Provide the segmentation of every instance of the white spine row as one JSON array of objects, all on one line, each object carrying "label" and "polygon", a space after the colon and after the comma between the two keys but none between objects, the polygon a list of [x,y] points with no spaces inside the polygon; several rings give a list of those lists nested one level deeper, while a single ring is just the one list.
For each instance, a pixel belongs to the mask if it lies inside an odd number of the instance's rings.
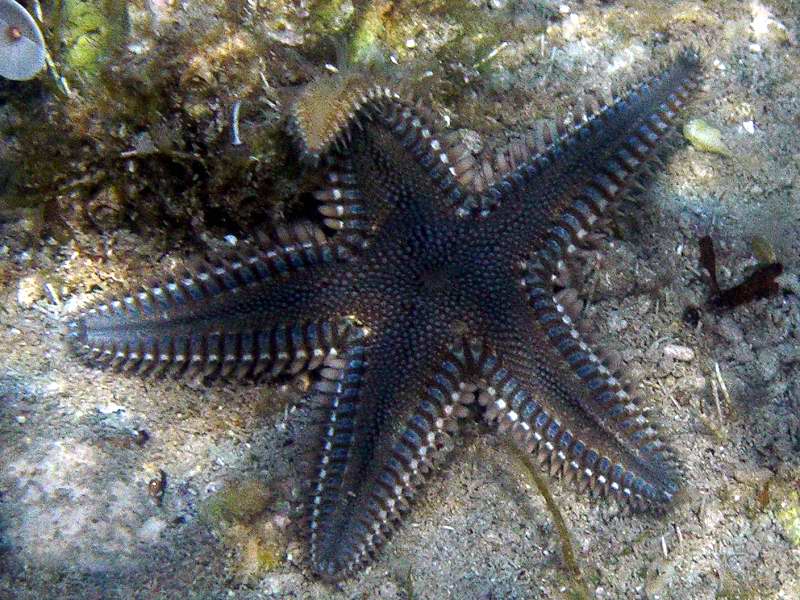
[{"label": "white spine row", "polygon": [[[323,377],[337,385],[323,384],[322,392],[330,395],[330,423],[327,429],[316,480],[311,496],[309,510],[311,561],[315,570],[324,577],[344,577],[370,562],[400,522],[416,492],[423,483],[435,457],[446,440],[448,433],[455,430],[458,418],[465,416],[463,403],[471,401],[473,388],[463,382],[464,366],[452,353],[445,360],[439,373],[430,380],[416,409],[406,422],[404,428],[381,467],[366,498],[339,524],[344,530],[331,529],[337,525],[324,520],[345,499],[339,498],[339,490],[328,485],[332,475],[338,476],[346,463],[344,456],[334,457],[337,436],[342,434],[340,413],[343,403],[351,402],[358,392],[348,390],[345,382],[356,380],[356,365],[361,366],[360,347],[356,344],[348,357],[331,363],[331,367],[323,370]],[[352,439],[349,419],[350,407],[345,407],[344,434]],[[334,556],[325,555],[326,543],[328,550],[336,552]]]},{"label": "white spine row", "polygon": [[[627,447],[643,462],[662,472],[664,483],[645,480],[588,447],[528,399],[516,401],[496,392],[496,386],[487,388],[481,396],[489,418],[497,420],[500,428],[511,430],[516,440],[535,453],[540,462],[548,464],[551,473],[563,473],[580,487],[602,495],[610,494],[635,510],[653,507],[668,503],[673,499],[679,477],[680,465],[641,403],[625,389],[620,379],[591,348],[575,326],[571,312],[552,291],[553,283],[565,268],[567,260],[591,239],[591,230],[600,221],[610,204],[621,197],[633,184],[648,162],[654,159],[656,149],[688,94],[686,81],[654,113],[646,118],[615,154],[564,211],[552,228],[542,247],[531,260],[522,263],[519,283],[526,292],[539,324],[552,344],[584,384],[595,409],[610,429],[624,438]],[[579,135],[579,129],[603,117],[610,108],[604,105],[598,112],[586,118],[571,135]],[[498,186],[510,186],[525,174],[525,168],[513,173]],[[651,82],[645,82],[630,94],[646,93]],[[518,406],[523,406],[528,418],[522,418]],[[563,137],[553,145],[567,143]]]},{"label": "white spine row", "polygon": [[[648,93],[666,74],[652,76],[631,89],[624,98],[615,96],[611,104],[590,95],[586,97],[584,109],[575,111],[574,123],[567,125],[560,121],[539,121],[528,136],[499,153],[493,165],[487,162],[474,169],[473,186],[480,193],[467,195],[463,204],[457,208],[457,214],[464,217],[471,216],[486,218],[498,207],[503,199],[523,188],[526,182],[537,174],[551,162],[561,150],[582,137],[602,128],[616,113],[622,110],[630,99]],[[641,135],[645,144],[652,149],[670,129],[670,124],[689,96],[689,90],[697,84],[691,77],[680,83],[643,126],[651,131]],[[622,165],[629,171],[641,171],[643,161],[635,153],[641,147],[629,140],[627,149],[623,148],[606,168],[614,176]],[[649,150],[647,159],[656,159]]]},{"label": "white spine row", "polygon": [[174,279],[144,288],[140,292],[102,303],[80,315],[68,324],[68,338],[74,349],[96,365],[147,376],[200,376],[208,379],[223,378],[258,380],[273,378],[280,373],[293,373],[318,367],[327,355],[335,354],[342,327],[322,320],[296,324],[276,324],[264,330],[226,331],[223,325],[210,329],[185,327],[175,334],[153,332],[154,326],[161,324],[162,332],[168,330],[170,321],[180,318],[202,322],[203,308],[211,299],[225,295],[239,295],[247,288],[285,277],[314,265],[348,258],[345,251],[329,244],[320,230],[306,225],[278,232],[282,245],[267,249],[254,249],[239,255],[202,264]]}]

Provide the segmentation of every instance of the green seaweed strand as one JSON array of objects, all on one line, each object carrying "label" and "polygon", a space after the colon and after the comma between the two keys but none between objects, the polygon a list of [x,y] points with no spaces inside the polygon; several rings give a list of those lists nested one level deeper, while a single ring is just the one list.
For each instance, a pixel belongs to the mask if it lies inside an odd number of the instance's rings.
[{"label": "green seaweed strand", "polygon": [[575,556],[572,539],[563,517],[556,503],[551,494],[548,486],[538,472],[537,466],[532,462],[529,455],[525,453],[515,444],[507,441],[506,445],[522,466],[525,473],[530,476],[544,500],[547,507],[550,512],[560,538],[562,554],[565,564],[574,577],[573,591],[574,597],[583,600],[589,600],[591,596]]}]

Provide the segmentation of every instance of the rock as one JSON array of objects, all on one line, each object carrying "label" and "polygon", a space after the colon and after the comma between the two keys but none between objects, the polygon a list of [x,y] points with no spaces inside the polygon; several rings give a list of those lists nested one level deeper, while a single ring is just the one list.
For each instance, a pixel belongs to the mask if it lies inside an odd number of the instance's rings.
[{"label": "rock", "polygon": [[744,335],[740,326],[730,318],[726,317],[719,320],[716,327],[716,333],[729,342],[733,344],[738,344],[744,339]]},{"label": "rock", "polygon": [[674,344],[666,344],[662,350],[663,356],[668,359],[683,362],[691,362],[694,358],[695,355],[694,350],[688,347]]},{"label": "rock", "polygon": [[796,274],[787,272],[776,278],[776,281],[785,289],[800,297],[800,279]]},{"label": "rock", "polygon": [[765,348],[758,352],[757,357],[757,366],[760,374],[765,382],[768,382],[774,379],[778,373],[780,365],[780,358],[775,349],[769,348]]},{"label": "rock", "polygon": [[30,308],[33,304],[44,296],[44,277],[37,273],[23,278],[19,282],[17,294],[17,300],[19,304],[25,308]]}]

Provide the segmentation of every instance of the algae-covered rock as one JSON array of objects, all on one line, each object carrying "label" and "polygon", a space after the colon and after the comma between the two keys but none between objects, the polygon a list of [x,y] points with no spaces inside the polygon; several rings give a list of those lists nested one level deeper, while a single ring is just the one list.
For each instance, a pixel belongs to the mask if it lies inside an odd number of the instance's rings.
[{"label": "algae-covered rock", "polygon": [[260,481],[249,480],[229,485],[209,499],[203,509],[203,516],[211,525],[216,527],[223,523],[248,523],[252,521],[265,511],[271,500],[271,495],[266,487]]},{"label": "algae-covered rock", "polygon": [[273,524],[268,522],[257,528],[244,529],[237,532],[239,537],[236,538],[239,546],[239,563],[236,568],[236,572],[239,578],[245,581],[251,579],[257,580],[278,567],[284,562],[287,544],[283,533]]},{"label": "algae-covered rock", "polygon": [[284,530],[277,524],[283,522],[274,516],[278,505],[269,489],[261,482],[253,479],[229,485],[208,500],[202,511],[203,519],[218,532],[225,546],[235,551],[236,561],[232,566],[237,579],[244,582],[259,579],[282,564],[286,553],[287,541]]}]

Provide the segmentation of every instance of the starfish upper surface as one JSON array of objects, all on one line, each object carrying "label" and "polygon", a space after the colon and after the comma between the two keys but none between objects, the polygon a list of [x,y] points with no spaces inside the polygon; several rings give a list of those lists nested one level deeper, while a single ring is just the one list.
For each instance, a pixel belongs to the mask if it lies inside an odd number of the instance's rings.
[{"label": "starfish upper surface", "polygon": [[201,264],[159,284],[95,306],[68,325],[72,347],[94,364],[144,374],[265,380],[310,369],[318,373],[315,395],[324,413],[307,501],[309,557],[313,571],[329,581],[349,576],[369,562],[407,511],[446,438],[467,414],[477,414],[531,453],[553,475],[559,475],[595,495],[609,495],[633,510],[664,509],[680,488],[680,465],[656,424],[616,368],[586,341],[573,322],[574,293],[559,291],[558,276],[570,254],[589,244],[608,207],[632,189],[655,156],[699,76],[698,60],[688,52],[626,94],[584,116],[572,127],[547,129],[499,154],[492,170],[476,165],[457,146],[446,143],[423,112],[385,87],[352,87],[323,130],[308,134],[308,108],[300,101],[292,113],[292,130],[307,158],[324,160],[328,187],[318,193],[325,229],[303,224],[279,231],[274,246],[244,250],[240,255]]}]

